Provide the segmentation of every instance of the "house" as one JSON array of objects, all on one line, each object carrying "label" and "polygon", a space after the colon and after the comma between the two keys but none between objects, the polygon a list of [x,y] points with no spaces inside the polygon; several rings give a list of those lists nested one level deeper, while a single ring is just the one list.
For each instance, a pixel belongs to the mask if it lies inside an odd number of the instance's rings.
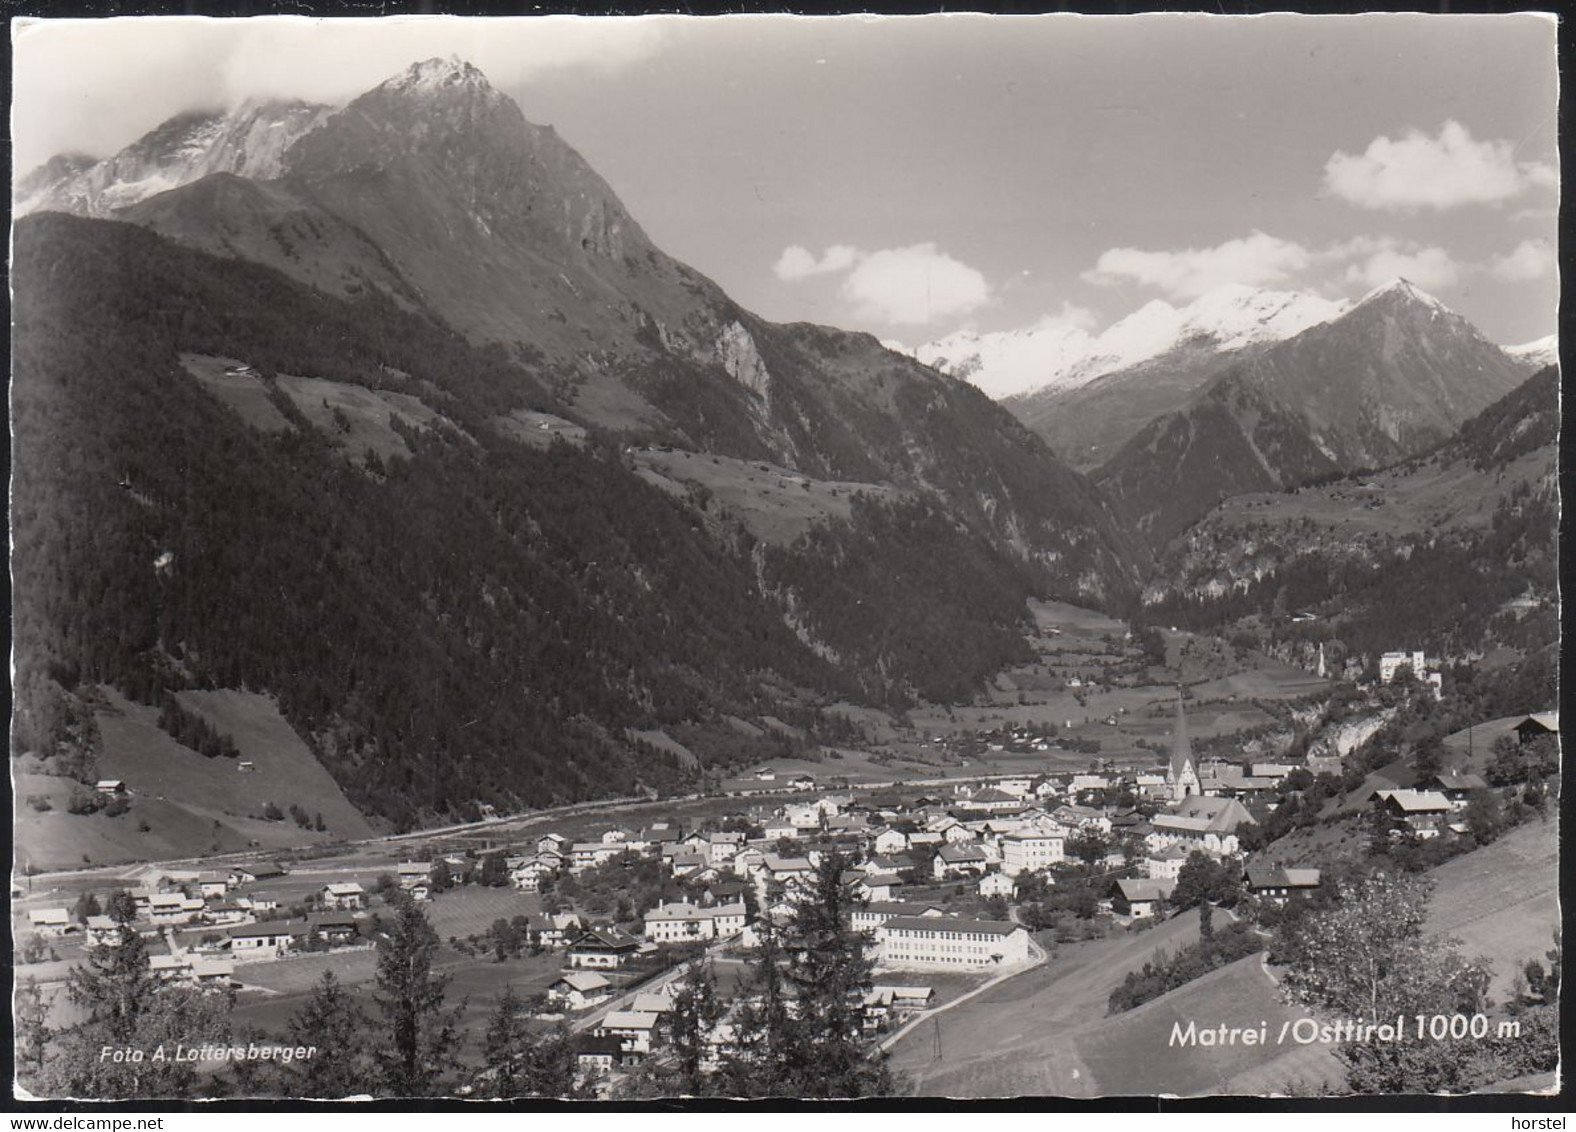
[{"label": "house", "polygon": [[568,944],[567,963],[572,968],[595,969],[612,969],[621,966],[639,950],[639,942],[618,929],[611,926],[585,930]]},{"label": "house", "polygon": [[562,856],[567,850],[570,844],[567,838],[554,833],[548,833],[538,838],[536,845],[537,854],[556,853]]},{"label": "house", "polygon": [[538,941],[544,947],[553,947],[564,946],[583,929],[584,925],[579,916],[573,913],[558,913],[546,918],[538,928]]},{"label": "house", "polygon": [[205,898],[222,897],[227,893],[232,879],[226,874],[209,872],[200,874],[197,879],[197,888],[200,895]]},{"label": "house", "polygon": [[159,982],[177,985],[189,985],[195,982],[192,959],[185,954],[156,954],[148,956],[149,971]]},{"label": "house", "polygon": [[1078,805],[1060,805],[1050,816],[1059,824],[1070,829],[1083,830],[1092,829],[1103,836],[1109,834],[1112,828],[1110,819],[1102,810]]},{"label": "house", "polygon": [[202,914],[202,918],[209,924],[218,925],[230,925],[248,922],[254,918],[250,909],[236,902],[218,902],[207,906]]},{"label": "house", "polygon": [[575,1040],[575,1051],[577,1084],[583,1085],[589,1078],[608,1075],[617,1067],[638,1062],[639,1055],[625,1054],[623,1039],[617,1036],[589,1034],[581,1034]]},{"label": "house", "polygon": [[1152,851],[1175,844],[1189,851],[1196,849],[1218,856],[1230,855],[1238,851],[1238,830],[1245,824],[1257,824],[1251,814],[1241,802],[1234,798],[1210,797],[1195,794],[1173,804],[1153,817],[1147,840]]},{"label": "house", "polygon": [[945,914],[941,908],[932,904],[889,901],[873,901],[863,906],[855,906],[851,913],[851,930],[858,932],[874,932],[889,919],[896,917],[939,917]]},{"label": "house", "polygon": [[188,896],[179,892],[155,892],[149,896],[148,917],[154,924],[167,925],[188,923],[195,919],[204,911],[205,903],[201,898]]},{"label": "house", "polygon": [[397,867],[397,877],[401,889],[410,892],[415,889],[429,884],[432,870],[431,862],[411,862],[401,862]]},{"label": "house", "polygon": [[1064,860],[1065,839],[1061,834],[1052,834],[1030,829],[1008,834],[1001,839],[1002,871],[1011,878],[1022,872],[1037,872]]},{"label": "house", "polygon": [[822,826],[823,815],[821,810],[816,806],[812,805],[786,807],[783,815],[788,824],[797,831],[819,830]]},{"label": "house", "polygon": [[1557,710],[1530,714],[1514,727],[1519,742],[1524,744],[1546,735],[1559,733],[1559,714]]},{"label": "house", "polygon": [[737,935],[743,931],[746,917],[745,908],[742,903],[721,904],[707,907],[683,903],[660,904],[644,915],[644,931],[646,938],[656,943],[671,943],[705,941]]},{"label": "house", "polygon": [[896,873],[860,873],[857,880],[853,882],[853,890],[856,896],[867,901],[887,901],[892,899],[893,889],[901,885],[901,879]]},{"label": "house", "polygon": [[99,793],[105,795],[122,795],[126,793],[127,789],[123,780],[115,779],[104,779],[96,781],[95,790]]},{"label": "house", "polygon": [[1249,864],[1245,870],[1248,892],[1252,895],[1265,899],[1277,904],[1285,904],[1290,896],[1297,893],[1309,893],[1319,888],[1321,881],[1320,870],[1315,868],[1285,868],[1254,864]]},{"label": "house", "polygon": [[592,971],[569,971],[548,986],[548,996],[574,1011],[582,1010],[607,1000],[612,994],[612,984],[603,976]]},{"label": "house", "polygon": [[30,926],[44,936],[59,937],[75,930],[67,909],[63,907],[30,910],[29,915]]},{"label": "house", "polygon": [[1182,867],[1191,855],[1191,851],[1178,844],[1169,844],[1162,848],[1149,851],[1145,861],[1146,875],[1151,879],[1177,880]]},{"label": "house", "polygon": [[229,928],[227,932],[230,942],[231,957],[236,961],[277,958],[293,947],[305,934],[305,925],[297,923],[274,921]]},{"label": "house", "polygon": [[86,934],[85,945],[89,947],[99,947],[118,946],[121,940],[121,926],[107,915],[90,915],[86,921]]},{"label": "house", "polygon": [[739,831],[715,831],[707,836],[707,854],[711,865],[718,866],[730,862],[742,848],[744,843],[744,834]]},{"label": "house", "polygon": [[933,876],[937,881],[967,875],[979,876],[985,872],[990,860],[982,848],[972,845],[949,845],[941,847],[932,863]]},{"label": "house", "polygon": [[277,910],[279,903],[277,898],[271,894],[260,892],[250,893],[236,897],[236,903],[250,910],[253,914],[269,912]]},{"label": "house", "polygon": [[872,845],[877,854],[892,854],[901,852],[909,846],[909,836],[903,832],[890,828],[885,828],[874,839]]},{"label": "house", "polygon": [[259,862],[251,865],[234,867],[231,871],[232,883],[238,886],[263,881],[276,880],[285,876],[287,872],[277,864],[270,862]]},{"label": "house", "polygon": [[1004,871],[989,873],[981,879],[978,886],[978,892],[982,897],[1001,896],[1008,899],[1012,898],[1016,891],[1016,883],[1009,874]]},{"label": "house", "polygon": [[1423,681],[1426,677],[1426,659],[1423,650],[1408,652],[1403,651],[1382,653],[1379,664],[1379,674],[1381,683],[1391,683],[1402,668],[1409,669],[1416,679]]},{"label": "house", "polygon": [[1485,780],[1478,774],[1440,773],[1421,785],[1433,788],[1444,795],[1449,803],[1452,811],[1460,811],[1468,805],[1473,793],[1488,788]]},{"label": "house", "polygon": [[1452,809],[1451,804],[1444,794],[1436,791],[1424,791],[1412,789],[1379,790],[1374,796],[1374,803],[1413,833],[1425,840],[1438,836],[1442,825]]},{"label": "house", "polygon": [[619,1038],[624,1052],[643,1054],[651,1051],[654,1036],[660,1021],[660,1015],[648,1012],[626,1011],[611,1011],[593,1031],[595,1035]]},{"label": "house", "polygon": [[570,867],[574,872],[594,867],[612,859],[624,851],[621,845],[598,841],[577,843],[572,846],[569,857]]},{"label": "house", "polygon": [[1159,904],[1169,898],[1175,887],[1175,880],[1148,878],[1125,878],[1116,882],[1117,892],[1113,900],[1113,909],[1117,915],[1135,920],[1157,916]]},{"label": "house", "polygon": [[343,946],[357,943],[360,939],[358,923],[352,915],[340,913],[311,917],[309,923],[309,932],[314,931],[320,939],[331,946]]},{"label": "house", "polygon": [[877,929],[877,962],[887,967],[965,970],[987,970],[1013,966],[1028,960],[1028,931],[1022,925],[1007,921],[988,921],[919,916],[890,918]]},{"label": "house", "polygon": [[884,984],[876,984],[866,994],[863,1004],[866,1030],[878,1029],[889,1020],[898,1020],[928,1008],[935,997],[933,989],[927,986],[900,986]]},{"label": "house", "polygon": [[321,904],[325,910],[350,911],[364,910],[366,906],[366,894],[361,885],[355,882],[336,882],[325,885],[321,891]]}]

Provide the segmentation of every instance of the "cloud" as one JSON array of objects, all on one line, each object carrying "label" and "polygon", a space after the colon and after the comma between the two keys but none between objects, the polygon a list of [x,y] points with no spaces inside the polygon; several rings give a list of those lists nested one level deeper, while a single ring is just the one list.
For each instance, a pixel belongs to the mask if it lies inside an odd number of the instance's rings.
[{"label": "cloud", "polygon": [[840,295],[855,305],[855,316],[896,325],[923,325],[939,318],[971,312],[991,301],[991,289],[982,273],[939,250],[934,243],[923,243],[903,248],[885,249],[862,256],[841,284]]},{"label": "cloud", "polygon": [[1069,328],[1091,333],[1099,322],[1099,317],[1095,311],[1090,308],[1078,305],[1064,299],[1060,310],[1045,315],[1030,327],[1030,331],[1055,328]]},{"label": "cloud", "polygon": [[1512,142],[1500,140],[1475,141],[1462,124],[1451,120],[1445,122],[1436,138],[1414,129],[1395,141],[1384,135],[1374,139],[1360,156],[1338,151],[1325,163],[1324,186],[1327,191],[1356,206],[1369,209],[1403,211],[1427,208],[1441,211],[1469,204],[1497,204],[1537,186],[1555,186],[1559,178],[1555,170],[1546,164],[1517,162]]},{"label": "cloud", "polygon": [[[791,283],[815,276],[847,273],[839,288],[840,297],[854,306],[855,317],[896,325],[923,325],[943,317],[968,313],[988,303],[993,295],[984,274],[944,253],[931,241],[905,247],[866,252],[852,246],[839,244],[827,247],[820,257],[798,244],[786,247],[772,268],[778,278]],[[1065,304],[1062,314],[1069,318],[1093,318],[1092,313]]]},{"label": "cloud", "polygon": [[784,281],[793,282],[816,275],[843,272],[852,267],[860,254],[857,249],[847,245],[831,245],[818,261],[810,251],[799,245],[791,245],[784,250],[773,268],[775,274]]},{"label": "cloud", "polygon": [[1553,250],[1545,240],[1524,240],[1509,253],[1494,258],[1487,267],[1494,278],[1507,282],[1529,282],[1553,273],[1556,267],[1556,257]]},{"label": "cloud", "polygon": [[1456,260],[1443,247],[1425,246],[1388,237],[1376,238],[1360,238],[1331,250],[1338,255],[1355,254],[1360,258],[1348,266],[1344,278],[1348,284],[1360,284],[1369,288],[1378,287],[1399,277],[1406,278],[1426,290],[1436,290],[1455,285],[1471,267]]},{"label": "cloud", "polygon": [[1157,287],[1175,299],[1192,300],[1226,283],[1261,286],[1283,282],[1307,268],[1313,257],[1304,246],[1256,230],[1246,237],[1229,240],[1211,248],[1191,248],[1173,251],[1151,251],[1122,247],[1109,249],[1101,254],[1095,266],[1081,275],[1085,281],[1109,287],[1130,281]]}]

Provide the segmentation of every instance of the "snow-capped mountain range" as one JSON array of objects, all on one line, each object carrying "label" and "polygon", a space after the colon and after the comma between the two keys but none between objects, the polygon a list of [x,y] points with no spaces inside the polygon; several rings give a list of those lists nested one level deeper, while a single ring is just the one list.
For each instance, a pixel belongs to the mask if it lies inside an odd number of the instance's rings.
[{"label": "snow-capped mountain range", "polygon": [[331,107],[303,102],[265,102],[248,100],[230,112],[194,112],[176,116],[114,155],[100,160],[73,154],[55,159],[18,181],[12,208],[15,216],[42,210],[64,211],[104,218],[123,208],[215,173],[228,173],[264,181],[281,175],[284,154],[295,141],[320,125],[331,112]]},{"label": "snow-capped mountain range", "polygon": [[1305,293],[1258,289],[1231,283],[1214,289],[1181,308],[1155,299],[1096,335],[1055,315],[1019,330],[988,333],[960,331],[911,350],[915,358],[951,375],[967,379],[994,398],[1075,388],[1099,377],[1157,357],[1182,345],[1207,348],[1223,355],[1251,346],[1284,340],[1312,326],[1328,321],[1348,310],[1348,303]]}]

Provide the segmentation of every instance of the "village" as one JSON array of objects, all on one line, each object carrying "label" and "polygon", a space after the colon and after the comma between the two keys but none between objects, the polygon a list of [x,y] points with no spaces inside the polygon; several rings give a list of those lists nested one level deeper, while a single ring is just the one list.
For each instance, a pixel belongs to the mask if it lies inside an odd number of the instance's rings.
[{"label": "village", "polygon": [[[663,1050],[667,1019],[690,971],[708,962],[724,992],[738,992],[763,933],[788,926],[797,903],[812,898],[824,862],[838,860],[851,930],[863,933],[874,973],[862,1014],[871,1042],[885,1048],[915,1025],[1007,978],[1050,961],[1057,943],[1146,929],[1168,917],[1185,871],[1227,879],[1249,902],[1272,907],[1319,894],[1323,878],[1315,864],[1250,851],[1279,807],[1314,780],[1309,764],[1195,756],[1181,691],[1177,692],[1166,762],[1154,768],[991,774],[938,784],[823,785],[809,773],[754,772],[773,792],[694,819],[618,824],[614,815],[571,831],[495,837],[425,859],[363,859],[341,872],[308,859],[285,864],[263,856],[221,869],[151,868],[138,887],[82,892],[75,905],[30,906],[17,924],[23,974],[47,985],[85,952],[119,946],[129,930],[145,937],[151,970],[164,983],[234,994],[236,1016],[268,1029],[325,969],[353,988],[370,984],[390,908],[403,901],[423,906],[467,983],[483,995],[514,987],[541,1026],[567,1025],[581,1076],[607,1096],[621,1077]],[[1482,775],[1448,768],[1401,786],[1374,776],[1357,799],[1373,821],[1411,844],[1469,835],[1463,811],[1487,789]],[[1522,743],[1559,731],[1556,712],[1521,720],[1514,730]],[[734,1037],[726,1013],[707,1038],[717,1057]],[[1045,742],[1023,726],[1006,729],[1007,741],[1032,748]],[[1392,682],[1414,657],[1384,657],[1382,680]],[[111,779],[99,791],[115,797],[127,787]]]}]

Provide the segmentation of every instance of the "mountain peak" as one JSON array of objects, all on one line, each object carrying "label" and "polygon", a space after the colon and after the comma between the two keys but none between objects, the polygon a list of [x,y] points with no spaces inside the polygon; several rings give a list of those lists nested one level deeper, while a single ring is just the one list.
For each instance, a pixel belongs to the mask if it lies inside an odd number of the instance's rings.
[{"label": "mountain peak", "polygon": [[455,54],[444,58],[436,57],[414,63],[399,74],[382,84],[381,90],[423,94],[438,94],[457,90],[492,95],[497,93],[481,70]]},{"label": "mountain peak", "polygon": [[1375,300],[1391,297],[1421,304],[1448,313],[1454,313],[1441,301],[1403,277],[1397,278],[1368,292],[1355,306],[1361,306]]}]

